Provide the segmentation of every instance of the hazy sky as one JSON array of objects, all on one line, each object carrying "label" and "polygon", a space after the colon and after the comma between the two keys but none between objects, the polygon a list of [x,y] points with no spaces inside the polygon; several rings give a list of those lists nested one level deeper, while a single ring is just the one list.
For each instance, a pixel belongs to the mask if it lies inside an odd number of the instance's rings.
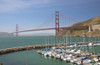
[{"label": "hazy sky", "polygon": [[[93,17],[100,16],[100,0],[0,0],[0,32],[11,32],[15,31],[15,25],[18,24],[19,24],[20,28],[20,30],[27,29],[32,29],[37,27],[47,20],[52,15],[52,13],[53,15],[56,10],[64,14],[65,15],[72,17],[72,18],[77,20],[79,21],[83,21]],[[52,21],[54,22],[53,19]],[[71,22],[74,23],[76,22]]]}]

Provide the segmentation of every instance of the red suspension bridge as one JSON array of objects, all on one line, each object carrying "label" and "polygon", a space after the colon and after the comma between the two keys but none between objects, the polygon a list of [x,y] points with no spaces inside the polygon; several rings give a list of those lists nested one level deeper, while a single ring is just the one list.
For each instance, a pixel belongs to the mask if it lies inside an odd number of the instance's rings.
[{"label": "red suspension bridge", "polygon": [[[36,29],[25,30],[19,31],[19,27],[17,23],[16,26],[16,32],[13,32],[13,35],[15,33],[17,37],[19,33],[26,32],[37,31],[50,30],[55,30],[55,36],[57,36],[57,35],[61,28],[62,29],[77,29],[84,28],[88,28],[90,26],[74,26],[64,27],[60,27],[59,20],[59,11],[55,11],[55,27],[46,28]],[[73,19],[72,19],[72,20],[76,21]],[[70,19],[71,19],[71,18],[70,17]]]}]

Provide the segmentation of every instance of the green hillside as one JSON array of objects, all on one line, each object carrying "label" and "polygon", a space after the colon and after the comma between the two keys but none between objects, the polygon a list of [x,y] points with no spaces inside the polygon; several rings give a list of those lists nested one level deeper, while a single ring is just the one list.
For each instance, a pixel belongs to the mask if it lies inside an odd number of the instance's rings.
[{"label": "green hillside", "polygon": [[[99,35],[100,31],[96,31],[88,32],[88,29],[84,29],[76,30],[69,30],[64,29],[60,30],[60,31],[58,35],[59,36],[64,36],[68,35],[73,36],[82,36],[83,32],[86,33],[87,36],[93,35],[94,37],[94,33],[96,33],[95,36],[100,36],[100,33]],[[100,17],[95,17],[93,18],[92,18],[88,20],[71,25],[73,26],[82,26],[95,25],[100,24]]]},{"label": "green hillside", "polygon": [[81,22],[71,25],[73,26],[82,26],[93,25],[100,24],[100,17],[94,17],[94,18]]}]

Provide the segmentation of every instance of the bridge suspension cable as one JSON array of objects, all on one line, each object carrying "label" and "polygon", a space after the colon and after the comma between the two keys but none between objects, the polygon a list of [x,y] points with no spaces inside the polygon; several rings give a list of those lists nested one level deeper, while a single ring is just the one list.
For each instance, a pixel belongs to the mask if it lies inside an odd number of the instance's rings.
[{"label": "bridge suspension cable", "polygon": [[[58,15],[61,15],[73,21],[80,22],[68,16],[64,15],[61,13],[58,12],[60,11],[55,11],[55,27],[43,28],[40,27],[39,29],[35,29],[25,30],[19,31],[19,27],[17,23],[16,26],[16,32],[12,32],[17,34],[16,35],[17,37],[19,33],[26,32],[35,31],[48,30],[55,30],[55,35],[56,37],[59,31],[59,29],[75,29],[84,28],[88,28],[88,26],[74,26],[76,27],[71,26],[67,27],[61,26],[59,22],[61,22],[59,19],[60,16]],[[44,24],[46,25],[45,22]],[[46,22],[47,24],[47,21]],[[62,21],[62,23],[63,23],[63,22]]]}]

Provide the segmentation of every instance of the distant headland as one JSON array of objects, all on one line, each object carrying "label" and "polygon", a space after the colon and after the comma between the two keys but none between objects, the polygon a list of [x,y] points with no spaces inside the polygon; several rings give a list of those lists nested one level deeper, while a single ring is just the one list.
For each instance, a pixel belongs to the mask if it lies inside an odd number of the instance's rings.
[{"label": "distant headland", "polygon": [[0,32],[0,37],[5,36],[11,36],[13,35],[7,32]]}]

